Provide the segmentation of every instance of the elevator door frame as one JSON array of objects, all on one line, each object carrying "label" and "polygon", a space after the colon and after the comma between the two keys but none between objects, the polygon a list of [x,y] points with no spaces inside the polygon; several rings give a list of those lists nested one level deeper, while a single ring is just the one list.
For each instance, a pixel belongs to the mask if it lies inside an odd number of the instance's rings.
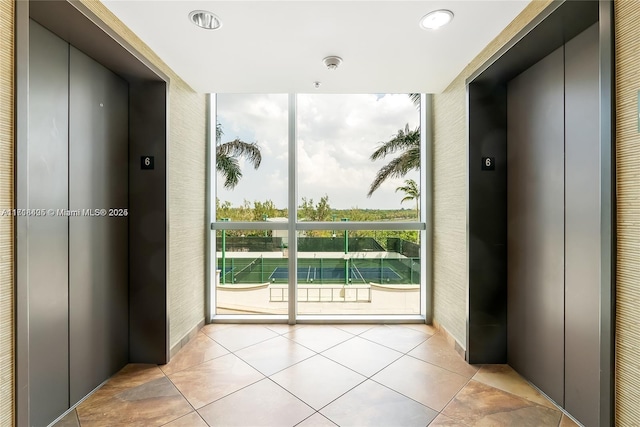
[{"label": "elevator door frame", "polygon": [[[34,20],[127,81],[129,85],[129,319],[129,363],[166,363],[169,359],[168,278],[169,257],[168,138],[168,104],[170,79],[82,3],[70,0],[62,1],[15,1],[16,16],[15,57],[16,92],[15,101],[15,177],[14,202],[17,209],[28,209],[29,184],[27,180],[29,112],[29,19]],[[27,268],[29,260],[27,240],[29,233],[28,217],[18,216],[15,222],[15,316],[16,320],[15,373],[16,425],[30,425],[29,380],[30,375],[29,358],[29,280]],[[142,171],[140,167],[141,155],[155,155],[155,171]],[[148,215],[153,215],[158,221],[143,223]],[[155,265],[143,261],[153,258]]]},{"label": "elevator door frame", "polygon": [[[468,288],[466,357],[469,363],[507,363],[507,283],[506,134],[506,86],[507,82],[595,23],[599,23],[600,99],[600,188],[600,239],[600,425],[614,425],[614,357],[616,204],[615,195],[615,119],[613,1],[575,1],[555,0],[509,42],[467,79],[468,137],[467,250],[467,270]],[[494,157],[495,171],[483,171],[481,165],[482,157]]]}]

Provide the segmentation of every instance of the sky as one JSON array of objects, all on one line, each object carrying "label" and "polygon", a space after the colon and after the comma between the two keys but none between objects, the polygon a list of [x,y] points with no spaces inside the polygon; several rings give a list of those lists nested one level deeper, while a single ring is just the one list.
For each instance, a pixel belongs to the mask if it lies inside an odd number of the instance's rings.
[{"label": "sky", "polygon": [[[378,170],[396,156],[373,162],[368,158],[379,144],[390,139],[408,123],[411,130],[419,126],[419,112],[406,94],[364,94],[351,95],[297,94],[298,206],[303,196],[316,202],[328,194],[331,207],[338,209],[386,209],[415,208],[414,202],[400,203],[405,194],[394,190],[410,177],[419,183],[419,172],[412,172],[404,178],[388,179],[369,199],[366,194]],[[230,192],[222,187],[222,179],[218,173],[217,196],[222,202],[229,201],[234,206],[241,206],[246,199],[250,202],[272,200],[278,209],[287,207],[288,129],[288,94],[217,94],[217,113],[224,132],[222,142],[239,138],[246,142],[256,142],[261,149],[262,163],[257,171],[248,163],[240,159],[243,176],[238,185]]]}]

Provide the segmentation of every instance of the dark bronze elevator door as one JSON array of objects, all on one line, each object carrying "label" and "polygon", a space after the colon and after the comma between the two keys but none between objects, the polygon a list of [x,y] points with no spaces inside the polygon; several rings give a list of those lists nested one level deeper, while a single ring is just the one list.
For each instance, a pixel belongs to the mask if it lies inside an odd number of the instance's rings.
[{"label": "dark bronze elevator door", "polygon": [[600,422],[600,211],[600,162],[598,25],[594,24],[510,82],[508,90],[508,362],[519,372],[553,399],[586,426],[598,426]]},{"label": "dark bronze elevator door", "polygon": [[45,211],[47,215],[28,217],[29,361],[30,425],[48,424],[128,362],[128,220],[123,210],[128,208],[128,84],[123,80],[34,21],[30,21],[29,84],[28,207]]},{"label": "dark bronze elevator door", "polygon": [[128,219],[124,212],[128,207],[128,83],[83,53],[71,46],[69,59],[70,69],[69,164],[69,210],[82,214],[69,217],[69,244],[70,266],[69,276],[70,332],[70,405],[74,404],[128,362]]}]

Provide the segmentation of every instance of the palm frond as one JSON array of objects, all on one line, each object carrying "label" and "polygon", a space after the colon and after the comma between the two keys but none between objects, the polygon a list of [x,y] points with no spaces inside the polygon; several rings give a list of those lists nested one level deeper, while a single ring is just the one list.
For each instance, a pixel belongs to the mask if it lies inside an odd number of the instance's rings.
[{"label": "palm frond", "polygon": [[378,171],[370,187],[367,197],[370,197],[381,185],[385,180],[391,177],[402,177],[412,168],[410,160],[404,155],[402,155],[392,160]]},{"label": "palm frond", "polygon": [[241,157],[245,157],[246,160],[253,164],[254,168],[257,169],[260,165],[262,159],[260,149],[257,143],[247,143],[239,139],[236,139],[216,146],[216,156]]},{"label": "palm frond", "polygon": [[384,158],[388,155],[393,154],[399,151],[406,150],[411,148],[420,146],[420,129],[418,128],[410,131],[408,123],[406,124],[405,129],[400,129],[397,134],[392,137],[389,141],[381,142],[379,147],[370,155],[370,160],[375,161]]},{"label": "palm frond", "polygon": [[407,195],[409,196],[405,196],[401,201],[401,204],[405,202],[406,201],[411,201],[415,199],[415,197],[411,196]]},{"label": "palm frond", "polygon": [[225,154],[218,154],[216,160],[216,168],[219,173],[225,178],[224,187],[228,189],[233,189],[237,185],[239,181],[242,176],[242,173],[237,159],[229,156]]},{"label": "palm frond", "polygon": [[407,94],[418,110],[420,108],[421,96],[421,94],[419,93],[409,93],[411,94]]},{"label": "palm frond", "polygon": [[405,193],[406,195],[401,201],[402,204],[406,201],[410,201],[419,198],[419,192],[417,184],[414,179],[405,179],[405,185],[396,188],[395,192],[401,191]]}]

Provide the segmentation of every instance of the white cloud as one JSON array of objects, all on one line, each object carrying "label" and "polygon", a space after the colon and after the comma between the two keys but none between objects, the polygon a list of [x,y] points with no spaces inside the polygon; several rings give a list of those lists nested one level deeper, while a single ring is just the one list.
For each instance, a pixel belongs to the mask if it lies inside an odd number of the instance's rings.
[{"label": "white cloud", "polygon": [[[395,193],[395,189],[403,183],[403,179],[387,180],[371,198],[366,197],[369,186],[379,168],[388,162],[389,158],[374,163],[369,160],[370,155],[381,141],[388,140],[408,123],[412,129],[419,125],[419,113],[406,95],[328,95],[310,94],[298,96],[298,195],[318,201],[325,194],[329,195],[330,204],[336,208],[399,208],[402,195]],[[218,197],[238,205],[245,199],[252,201],[271,199],[278,207],[285,207],[287,199],[288,138],[287,121],[287,95],[218,95],[218,120],[223,124],[225,133],[223,141],[239,137],[248,142],[257,141],[262,150],[263,162],[259,170],[254,172],[245,161],[241,163],[244,176],[234,191],[219,190]],[[413,173],[406,178],[418,179],[418,173]]]}]

